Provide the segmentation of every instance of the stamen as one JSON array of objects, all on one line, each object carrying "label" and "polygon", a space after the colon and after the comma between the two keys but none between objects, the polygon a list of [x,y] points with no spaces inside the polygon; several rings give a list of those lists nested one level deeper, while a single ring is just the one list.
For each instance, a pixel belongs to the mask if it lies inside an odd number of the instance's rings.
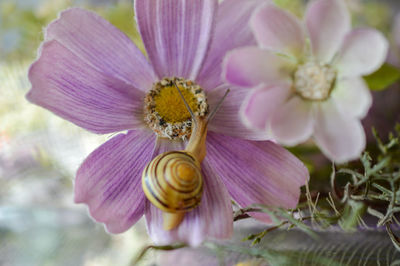
[{"label": "stamen", "polygon": [[294,88],[295,92],[303,98],[310,100],[314,100],[319,101],[326,100],[329,96],[334,84],[336,77],[336,73],[329,65],[321,64],[314,62],[308,62],[307,64],[301,65],[295,73],[294,80]]}]

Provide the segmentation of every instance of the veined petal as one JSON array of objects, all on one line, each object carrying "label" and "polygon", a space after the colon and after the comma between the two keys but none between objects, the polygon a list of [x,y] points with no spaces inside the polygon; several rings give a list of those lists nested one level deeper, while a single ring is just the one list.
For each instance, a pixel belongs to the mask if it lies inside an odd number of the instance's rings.
[{"label": "veined petal", "polygon": [[271,121],[272,117],[279,107],[287,98],[290,92],[290,85],[273,86],[275,85],[266,85],[268,86],[262,84],[254,89],[248,94],[243,103],[240,110],[240,116],[243,122],[249,127],[255,130],[263,132],[267,134],[268,125]]},{"label": "veined petal", "polygon": [[194,246],[198,246],[206,239],[222,239],[229,238],[233,231],[233,218],[232,207],[229,195],[224,185],[221,181],[218,175],[213,172],[206,161],[202,163],[202,171],[204,180],[204,184],[202,199],[200,205],[191,211],[187,212],[181,224],[175,229],[168,231],[163,230],[162,226],[163,224],[162,212],[147,201],[146,208],[146,217],[148,233],[156,244],[169,244],[175,242],[184,242]]},{"label": "veined petal", "polygon": [[97,221],[105,224],[108,231],[112,233],[120,233],[125,231],[131,227],[144,214],[145,198],[141,184],[141,177],[143,169],[152,157],[155,137],[150,131],[130,131],[126,134],[119,134],[111,139],[91,153],[78,170],[75,182],[75,203],[84,203],[88,205],[91,216]]},{"label": "veined petal", "polygon": [[252,17],[251,22],[251,26],[258,43],[261,47],[274,50],[273,51],[287,54],[298,57],[303,53],[305,41],[304,30],[301,22],[293,15],[287,11],[283,10],[272,5],[268,5],[256,11]]},{"label": "veined petal", "polygon": [[89,11],[77,8],[71,8],[61,13],[58,19],[51,23],[47,28],[45,34],[45,40],[51,40],[55,39],[74,54],[92,67],[105,74],[131,84],[135,87],[144,91],[149,90],[156,79],[154,72],[152,68],[143,54],[127,36],[108,22],[98,15]]},{"label": "veined petal", "polygon": [[209,47],[210,40],[214,25],[214,19],[218,4],[217,0],[194,0],[190,1],[182,0],[135,0],[135,10],[138,26],[149,57],[156,72],[160,78],[178,76],[188,79],[195,80],[204,60]]},{"label": "veined petal", "polygon": [[[250,140],[265,140],[269,138],[264,130],[254,130],[248,127],[244,124],[242,122],[239,115],[240,106],[242,105],[243,99],[245,99],[249,92],[248,88],[230,87],[230,91],[217,113],[210,121],[208,127],[209,131],[211,131],[222,134]],[[224,86],[208,92],[207,95],[210,110],[216,108],[217,103],[221,100],[228,86]]]},{"label": "veined petal", "polygon": [[269,84],[280,84],[289,82],[291,73],[294,69],[295,66],[292,62],[269,51],[261,49],[257,47],[245,47],[236,49],[228,53],[224,62],[224,71],[223,75],[227,81],[233,84],[244,87],[254,87],[262,83]]},{"label": "veined petal", "polygon": [[366,141],[366,137],[361,122],[357,119],[341,113],[335,103],[331,100],[320,104],[317,106],[315,114],[314,135],[316,142],[324,154],[329,158],[337,163],[341,163],[355,159],[357,159],[361,154],[365,147]]},{"label": "veined petal", "polygon": [[206,90],[210,90],[222,85],[224,81],[221,76],[223,59],[226,53],[231,50],[243,46],[254,45],[256,44],[248,23],[252,13],[258,5],[265,3],[265,0],[225,0],[218,6],[218,13],[216,21],[216,27],[211,44],[210,49],[203,66],[196,81]]},{"label": "veined petal", "polygon": [[347,116],[348,115],[355,118],[364,118],[367,114],[372,104],[372,96],[367,85],[363,79],[359,77],[354,78],[350,78],[346,79],[338,80],[336,85],[331,95],[332,99],[334,99],[339,111],[343,114]]},{"label": "veined petal", "polygon": [[345,35],[349,32],[351,27],[350,14],[343,0],[317,0],[310,3],[306,12],[306,23],[310,37],[313,53],[316,58],[325,63],[330,62],[342,44]]},{"label": "veined petal", "polygon": [[388,42],[381,32],[371,29],[356,29],[348,34],[345,39],[336,61],[336,67],[337,67],[339,76],[344,77],[355,77],[370,74],[379,69],[386,59],[389,47]]},{"label": "veined petal", "polygon": [[110,133],[142,126],[143,122],[142,109],[144,93],[131,85],[113,77],[106,75],[85,62],[55,40],[51,40],[43,44],[41,54],[39,58],[31,67],[29,71],[29,79],[32,85],[32,88],[27,95],[28,100],[47,109],[79,126],[96,133]]},{"label": "veined petal", "polygon": [[277,109],[272,118],[271,125],[271,131],[274,138],[278,142],[285,145],[292,146],[296,145],[305,141],[309,139],[313,132],[312,104],[303,100],[299,96],[294,96],[284,104]]},{"label": "veined petal", "polygon": [[171,140],[166,138],[158,137],[156,143],[153,154],[153,158],[160,154],[170,151],[177,150],[184,150],[185,146],[185,144],[183,141],[179,140]]},{"label": "veined petal", "polygon": [[[309,177],[308,169],[294,156],[283,148],[269,141],[259,142],[247,141],[217,134],[211,132],[208,134],[207,149],[208,153],[206,159],[212,168],[221,178],[233,199],[242,207],[245,207],[252,204],[263,204],[271,206],[287,208],[293,208],[297,205],[300,193],[300,187],[306,183]],[[258,214],[254,217],[266,221],[270,221],[266,215]]]}]

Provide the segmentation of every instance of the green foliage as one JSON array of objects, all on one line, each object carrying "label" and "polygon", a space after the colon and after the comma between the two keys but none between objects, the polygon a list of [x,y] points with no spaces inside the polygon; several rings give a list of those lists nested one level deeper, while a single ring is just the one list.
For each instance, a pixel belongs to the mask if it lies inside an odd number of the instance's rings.
[{"label": "green foliage", "polygon": [[274,3],[278,6],[291,12],[297,16],[300,17],[302,17],[305,9],[305,5],[304,5],[302,0],[273,0]]},{"label": "green foliage", "polygon": [[[400,239],[396,237],[390,229],[390,225],[398,220],[393,216],[400,211],[400,125],[397,125],[395,134],[390,134],[388,143],[384,143],[375,132],[379,154],[373,159],[368,152],[364,153],[360,159],[362,170],[343,168],[336,170],[334,166],[331,177],[332,193],[334,197],[330,193],[321,200],[319,192],[313,197],[308,187],[306,192],[307,202],[300,204],[298,210],[287,210],[257,205],[247,209],[242,209],[235,213],[235,220],[246,218],[244,215],[248,212],[258,212],[268,213],[275,225],[267,228],[259,233],[249,235],[245,240],[251,240],[253,245],[258,244],[270,232],[280,228],[290,229],[296,227],[302,230],[312,237],[318,237],[311,228],[327,228],[333,225],[339,226],[345,231],[351,232],[355,230],[356,226],[367,227],[363,219],[367,213],[378,218],[377,226],[385,226],[393,243],[400,249]],[[344,185],[338,185],[339,181]]]},{"label": "green foliage", "polygon": [[269,227],[264,230],[260,233],[252,234],[245,238],[244,241],[252,240],[252,245],[258,244],[264,238],[266,234],[281,227],[286,226],[290,229],[290,228],[297,227],[302,230],[310,236],[314,238],[318,238],[317,234],[310,229],[303,221],[309,220],[313,217],[309,217],[311,216],[303,217],[302,216],[296,217],[294,215],[294,211],[287,212],[287,210],[280,208],[273,208],[261,205],[257,205],[249,209],[242,209],[235,213],[234,218],[235,220],[239,216],[244,212],[260,212],[267,213],[275,223],[275,226]]},{"label": "green foliage", "polygon": [[367,25],[387,33],[391,29],[392,21],[392,11],[388,5],[384,1],[380,0],[370,0],[360,4],[360,5],[358,10],[354,12],[353,17],[356,17],[357,21],[356,26],[360,26]]},{"label": "green foliage", "polygon": [[42,28],[50,21],[55,18],[57,13],[51,14],[36,13],[35,10],[18,8],[17,4],[15,3],[5,1],[5,2],[0,1],[0,16],[2,20],[0,24],[0,35],[5,36],[12,31],[16,35],[6,41],[14,44],[8,48],[5,42],[0,43],[0,59],[20,61],[27,58],[31,59],[35,58],[36,50],[42,39]]},{"label": "green foliage", "polygon": [[346,204],[342,214],[341,215],[341,219],[339,220],[339,224],[341,228],[347,231],[353,231],[354,229],[359,223],[360,216],[364,213],[365,213],[365,205],[361,202],[356,201],[352,200],[348,200],[348,204]]},{"label": "green foliage", "polygon": [[364,77],[364,78],[368,85],[370,89],[376,91],[380,91],[385,89],[400,79],[400,69],[397,68],[391,65],[386,63],[377,71],[368,76]]},{"label": "green foliage", "polygon": [[119,0],[118,3],[109,7],[104,4],[100,4],[80,2],[76,0],[60,0],[56,1],[46,1],[34,8],[20,8],[17,3],[12,1],[0,1],[0,36],[6,36],[9,32],[14,34],[6,43],[11,43],[16,42],[10,47],[6,47],[5,42],[0,42],[0,60],[12,62],[27,61],[32,61],[36,56],[36,51],[43,39],[43,30],[52,20],[56,19],[58,13],[72,6],[80,6],[96,12],[100,14],[127,35],[144,51],[144,49],[135,26],[134,13],[131,1],[125,0]]},{"label": "green foliage", "polygon": [[136,26],[136,22],[134,18],[134,10],[132,6],[132,1],[120,1],[114,6],[110,8],[106,9],[99,9],[99,13],[103,15],[105,19],[106,19],[116,27],[126,34],[144,53],[145,51],[144,46],[141,39]]},{"label": "green foliage", "polygon": [[396,220],[394,215],[400,211],[400,192],[399,194],[400,180],[400,126],[396,126],[396,134],[390,134],[388,143],[384,144],[375,131],[374,131],[377,141],[377,145],[380,153],[374,160],[367,152],[363,154],[361,161],[364,169],[363,173],[349,169],[342,169],[337,172],[351,176],[351,181],[346,184],[343,195],[342,200],[346,202],[355,201],[364,204],[368,213],[378,218],[377,226],[389,225]]}]

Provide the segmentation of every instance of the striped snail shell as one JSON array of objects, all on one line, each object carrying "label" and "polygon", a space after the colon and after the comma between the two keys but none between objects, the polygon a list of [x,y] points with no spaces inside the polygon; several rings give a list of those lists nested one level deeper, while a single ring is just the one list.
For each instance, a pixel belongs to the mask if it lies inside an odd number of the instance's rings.
[{"label": "striped snail shell", "polygon": [[145,195],[149,199],[151,203],[164,212],[173,213],[186,212],[196,207],[200,203],[203,189],[203,179],[201,173],[199,162],[192,156],[188,153],[184,151],[171,151],[159,155],[152,160],[146,167],[142,175],[142,184]]},{"label": "striped snail shell", "polygon": [[149,201],[163,212],[163,226],[164,230],[171,230],[178,226],[184,218],[185,213],[193,209],[198,206],[201,200],[203,189],[203,178],[201,172],[200,164],[204,159],[206,152],[205,142],[207,129],[207,121],[199,118],[195,118],[197,124],[184,151],[172,151],[161,154],[155,157],[145,168],[142,175],[142,186],[145,194]]}]

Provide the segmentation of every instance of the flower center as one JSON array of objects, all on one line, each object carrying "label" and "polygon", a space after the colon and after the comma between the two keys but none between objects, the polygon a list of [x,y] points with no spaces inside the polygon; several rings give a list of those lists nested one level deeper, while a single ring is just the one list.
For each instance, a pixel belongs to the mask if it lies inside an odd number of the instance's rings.
[{"label": "flower center", "polygon": [[165,78],[158,82],[154,83],[152,88],[145,97],[144,102],[144,119],[146,123],[158,136],[173,139],[180,139],[184,140],[190,137],[191,133],[192,121],[191,116],[174,84],[175,83],[193,112],[197,116],[205,116],[208,110],[208,106],[205,93],[201,87],[192,81],[174,77],[172,78]]},{"label": "flower center", "polygon": [[318,62],[309,62],[305,64],[300,66],[299,66],[294,76],[294,89],[297,94],[306,99],[310,100],[319,101],[326,100],[329,96],[334,84],[336,77],[336,73],[330,65],[317,63]]}]

